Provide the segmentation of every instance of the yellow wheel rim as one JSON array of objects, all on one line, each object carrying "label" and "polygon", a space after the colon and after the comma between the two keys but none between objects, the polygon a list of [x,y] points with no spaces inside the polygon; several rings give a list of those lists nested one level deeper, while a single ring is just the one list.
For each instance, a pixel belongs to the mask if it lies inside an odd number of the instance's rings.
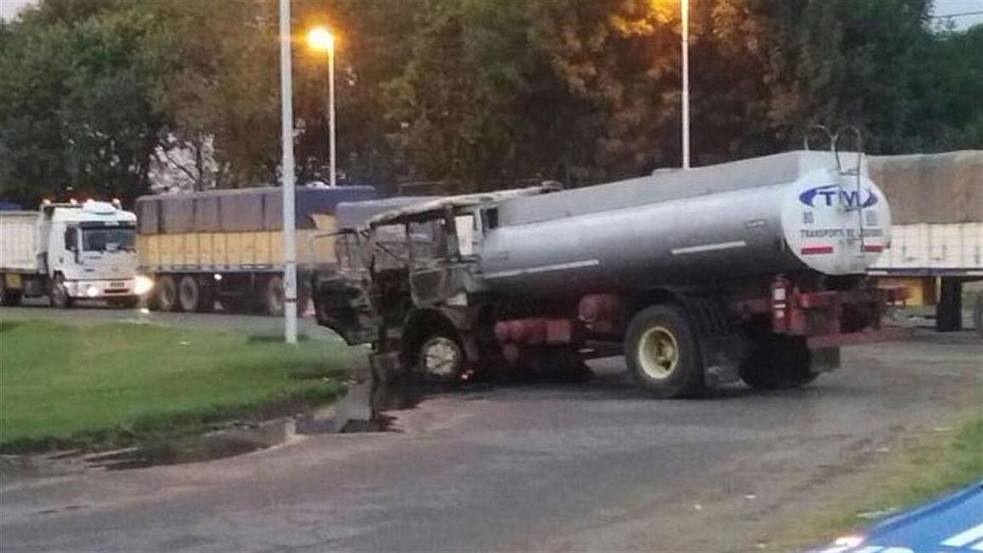
[{"label": "yellow wheel rim", "polygon": [[673,372],[678,364],[679,358],[679,350],[677,341],[672,333],[664,327],[656,326],[645,331],[638,342],[637,359],[644,373],[651,378],[661,380],[668,378]]}]

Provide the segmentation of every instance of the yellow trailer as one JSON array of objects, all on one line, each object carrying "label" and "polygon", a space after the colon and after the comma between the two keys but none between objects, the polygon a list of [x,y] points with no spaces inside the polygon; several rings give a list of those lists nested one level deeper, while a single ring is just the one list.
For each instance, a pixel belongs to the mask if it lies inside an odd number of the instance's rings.
[{"label": "yellow trailer", "polygon": [[[217,301],[228,311],[246,311],[258,308],[269,314],[281,314],[283,310],[282,276],[284,261],[282,218],[282,191],[278,188],[253,188],[140,197],[136,203],[138,226],[137,247],[141,272],[154,278],[153,307],[164,311],[209,311]],[[335,213],[338,203],[375,199],[375,189],[366,185],[332,188],[298,188],[296,192],[297,256],[300,305],[304,305],[309,294],[308,278],[313,271],[331,270],[335,261],[333,240],[309,240],[313,235],[334,232],[337,226]]]},{"label": "yellow trailer", "polygon": [[871,177],[882,188],[893,210],[890,246],[867,272],[883,285],[905,285],[909,291],[908,305],[936,307],[936,328],[940,331],[953,331],[962,329],[964,296],[970,302],[976,329],[983,337],[983,292],[976,292],[976,298],[970,297],[970,289],[963,290],[963,284],[983,280],[983,150],[966,150],[946,153],[887,156],[870,156],[868,160]]}]

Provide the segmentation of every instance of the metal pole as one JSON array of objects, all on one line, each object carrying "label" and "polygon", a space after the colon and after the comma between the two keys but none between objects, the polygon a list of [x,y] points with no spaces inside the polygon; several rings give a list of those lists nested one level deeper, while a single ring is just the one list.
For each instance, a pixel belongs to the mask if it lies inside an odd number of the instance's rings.
[{"label": "metal pole", "polygon": [[333,44],[329,51],[329,140],[330,186],[335,188],[336,184],[336,129],[335,86],[335,55]]},{"label": "metal pole", "polygon": [[284,251],[284,297],[285,341],[290,344],[297,343],[297,288],[295,218],[295,163],[294,158],[293,127],[291,41],[291,19],[290,0],[280,0],[280,33],[281,47],[280,51],[282,126],[282,192]]},{"label": "metal pole", "polygon": [[682,114],[682,165],[684,169],[690,169],[690,140],[689,117],[689,55],[688,51],[689,17],[689,0],[681,0],[682,37],[681,41],[682,59],[682,104],[681,108]]}]

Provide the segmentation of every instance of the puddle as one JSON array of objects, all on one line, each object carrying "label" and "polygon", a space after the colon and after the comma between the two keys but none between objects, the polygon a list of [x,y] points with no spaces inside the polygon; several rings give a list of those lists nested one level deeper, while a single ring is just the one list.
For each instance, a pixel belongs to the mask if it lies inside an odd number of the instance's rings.
[{"label": "puddle", "polygon": [[297,420],[296,433],[301,434],[378,432],[391,430],[391,424],[394,418],[387,412],[414,408],[430,390],[417,385],[409,384],[379,384],[372,381],[363,381],[350,385],[347,394],[332,405],[306,414]]},{"label": "puddle", "polygon": [[96,469],[113,470],[121,470],[197,462],[219,459],[244,454],[264,448],[262,444],[234,440],[214,439],[205,436],[176,442],[151,445],[114,452],[104,453],[85,458],[88,467]]},{"label": "puddle", "polygon": [[161,442],[153,442],[119,450],[88,453],[82,450],[57,451],[49,454],[0,456],[0,484],[5,485],[14,480],[71,474],[94,470],[123,470],[208,461],[236,456],[268,448],[283,443],[298,434],[381,432],[390,431],[394,417],[388,412],[413,408],[428,394],[436,390],[413,384],[396,384],[378,385],[369,380],[351,384],[345,396],[334,403],[293,417],[287,417],[255,423],[234,422],[205,433]]}]

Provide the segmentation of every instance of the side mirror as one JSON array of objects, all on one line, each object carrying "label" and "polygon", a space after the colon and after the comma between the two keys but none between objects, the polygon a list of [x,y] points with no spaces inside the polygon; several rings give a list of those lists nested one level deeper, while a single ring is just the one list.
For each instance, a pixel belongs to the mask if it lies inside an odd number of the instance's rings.
[{"label": "side mirror", "polygon": [[64,246],[67,251],[77,252],[78,247],[78,234],[76,228],[69,228],[65,230],[64,237]]}]

